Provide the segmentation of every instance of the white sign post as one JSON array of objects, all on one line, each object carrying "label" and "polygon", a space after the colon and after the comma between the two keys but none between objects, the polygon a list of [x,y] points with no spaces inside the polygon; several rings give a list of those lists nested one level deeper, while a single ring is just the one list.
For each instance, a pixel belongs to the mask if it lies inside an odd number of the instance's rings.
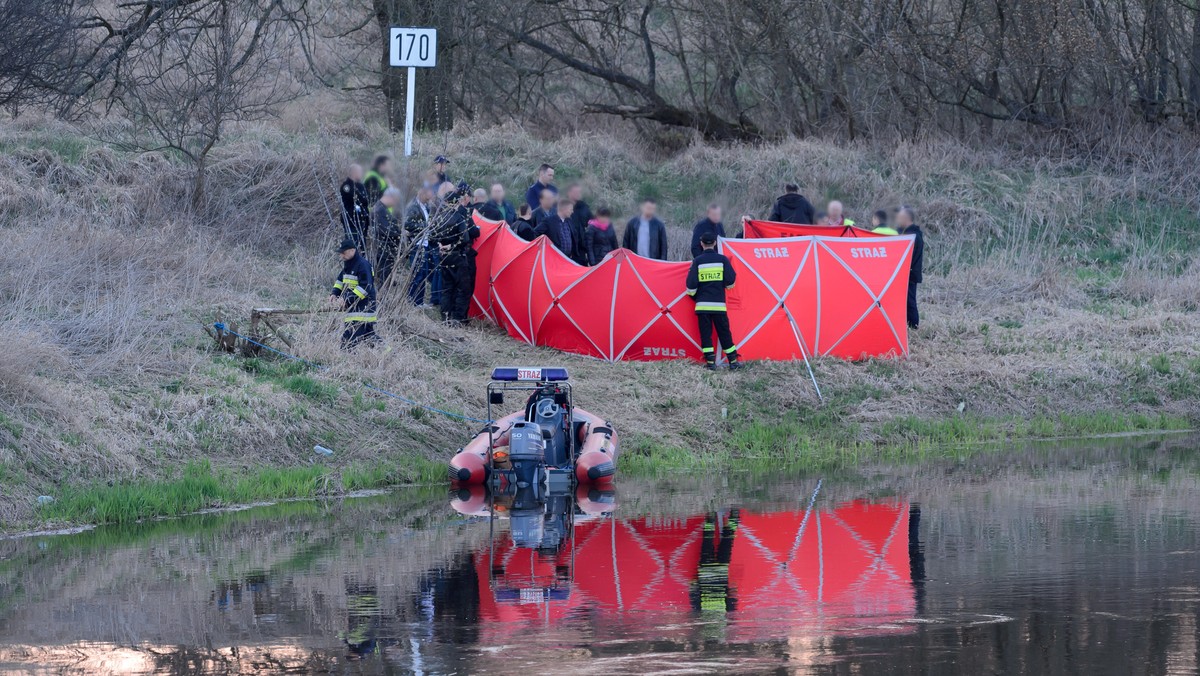
[{"label": "white sign post", "polygon": [[405,156],[411,156],[415,109],[415,94],[416,68],[431,68],[436,66],[437,32],[435,28],[401,27],[391,27],[390,32],[390,57],[389,62],[391,67],[404,67],[408,68],[405,134]]}]

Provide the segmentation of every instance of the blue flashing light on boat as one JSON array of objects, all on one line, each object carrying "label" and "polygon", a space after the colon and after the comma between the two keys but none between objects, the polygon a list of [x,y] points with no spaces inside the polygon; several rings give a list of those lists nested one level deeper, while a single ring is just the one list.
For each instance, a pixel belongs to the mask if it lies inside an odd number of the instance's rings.
[{"label": "blue flashing light on boat", "polygon": [[567,369],[562,367],[496,367],[491,374],[494,381],[509,382],[566,382],[569,378]]}]

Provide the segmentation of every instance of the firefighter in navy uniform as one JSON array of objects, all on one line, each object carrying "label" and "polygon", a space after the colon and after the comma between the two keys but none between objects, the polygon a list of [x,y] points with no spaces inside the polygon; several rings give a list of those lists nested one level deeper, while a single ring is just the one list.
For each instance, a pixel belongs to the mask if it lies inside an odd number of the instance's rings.
[{"label": "firefighter in navy uniform", "polygon": [[338,250],[343,262],[343,269],[334,284],[330,297],[330,303],[340,307],[347,313],[344,319],[345,328],[342,338],[343,348],[352,348],[365,341],[378,340],[375,332],[376,314],[376,292],[371,265],[357,249],[354,241],[348,238],[342,242]]},{"label": "firefighter in navy uniform", "polygon": [[739,524],[739,510],[735,508],[726,515],[711,513],[706,516],[703,528],[703,537],[696,577],[689,586],[693,610],[723,614],[736,611],[737,601],[729,579],[729,569],[734,544]]},{"label": "firefighter in navy uniform", "polygon": [[365,249],[365,237],[369,220],[368,211],[370,206],[366,188],[363,182],[363,168],[357,164],[352,164],[349,169],[347,178],[341,185],[339,193],[342,207],[342,218],[346,237],[354,239],[360,251]]},{"label": "firefighter in navy uniform", "polygon": [[695,299],[702,350],[707,368],[715,369],[716,357],[712,336],[715,327],[722,348],[732,369],[740,368],[736,344],[732,337],[726,309],[726,289],[733,287],[736,277],[729,259],[715,250],[717,236],[714,231],[703,232],[700,241],[702,251],[692,262],[687,278],[687,294]]}]

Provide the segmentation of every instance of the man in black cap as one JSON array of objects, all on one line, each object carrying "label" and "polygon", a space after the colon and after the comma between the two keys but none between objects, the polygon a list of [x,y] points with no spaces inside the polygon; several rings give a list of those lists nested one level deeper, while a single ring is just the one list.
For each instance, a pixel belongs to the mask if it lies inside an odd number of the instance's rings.
[{"label": "man in black cap", "polygon": [[445,234],[439,242],[443,283],[441,309],[443,321],[460,324],[467,322],[470,306],[475,284],[475,252],[468,240],[464,241],[464,236],[457,234]]},{"label": "man in black cap", "polygon": [[776,222],[795,224],[812,225],[818,222],[812,205],[799,191],[798,185],[789,183],[785,185],[784,192],[786,193],[777,199],[768,220]]},{"label": "man in black cap", "polygon": [[694,258],[687,276],[686,293],[694,298],[703,355],[707,369],[715,369],[716,357],[712,336],[715,327],[721,347],[729,361],[730,369],[740,369],[736,344],[732,337],[726,307],[726,290],[734,286],[736,275],[728,258],[715,250],[717,237],[715,232],[708,231],[701,234],[700,241],[703,250],[700,255]]},{"label": "man in black cap", "polygon": [[450,180],[447,175],[447,169],[450,162],[446,156],[442,155],[439,155],[435,158],[434,163],[433,170],[436,175],[439,184],[448,182]]},{"label": "man in black cap", "polygon": [[371,264],[359,252],[353,239],[348,238],[341,243],[337,250],[343,262],[343,268],[335,282],[329,298],[330,303],[346,311],[344,322],[345,329],[342,336],[342,344],[344,348],[350,349],[365,341],[374,341],[378,339],[375,332],[376,314],[376,292]]},{"label": "man in black cap", "polygon": [[342,207],[342,217],[345,233],[345,237],[354,239],[359,249],[365,248],[365,240],[369,219],[368,211],[370,207],[367,191],[363,182],[364,172],[362,166],[358,164],[350,164],[346,180],[341,184],[339,193]]},{"label": "man in black cap", "polygon": [[[469,206],[472,196],[468,185],[463,181],[457,188],[452,190],[445,186],[440,196],[444,202],[431,220],[430,241],[439,244],[435,259],[435,271],[433,275],[436,298],[434,303],[442,307],[444,316],[448,312],[456,315],[457,300],[454,296],[454,291],[448,284],[459,281],[453,272],[448,272],[449,263],[443,258],[449,251],[440,244],[451,240],[462,244],[451,247],[456,250],[460,245],[470,250],[472,241],[478,238],[480,231],[474,224]],[[472,255],[470,263],[473,267],[474,259]]]}]

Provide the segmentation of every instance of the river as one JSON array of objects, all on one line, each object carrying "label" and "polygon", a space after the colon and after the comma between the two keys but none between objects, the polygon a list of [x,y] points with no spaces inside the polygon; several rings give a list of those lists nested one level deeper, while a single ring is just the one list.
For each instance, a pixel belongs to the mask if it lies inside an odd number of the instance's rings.
[{"label": "river", "polygon": [[620,480],[614,492],[583,492],[549,513],[532,515],[482,496],[430,486],[353,499],[297,502],[61,535],[0,539],[0,671],[5,673],[726,674],[1070,674],[1196,674],[1200,663],[1200,474],[1196,438],[1168,437],[1001,451],[913,466],[869,467],[836,475],[762,478],[736,474]]}]

